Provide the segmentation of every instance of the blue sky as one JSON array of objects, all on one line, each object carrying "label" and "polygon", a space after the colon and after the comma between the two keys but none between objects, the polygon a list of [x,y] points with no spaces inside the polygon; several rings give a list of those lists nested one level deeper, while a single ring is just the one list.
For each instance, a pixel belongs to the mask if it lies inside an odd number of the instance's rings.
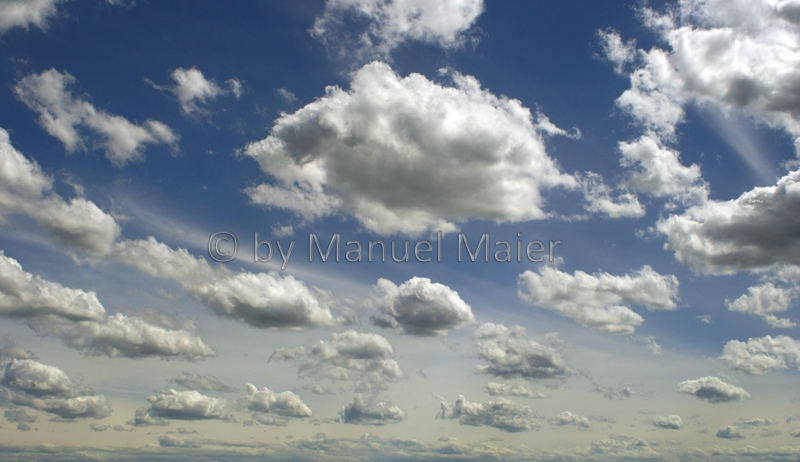
[{"label": "blue sky", "polygon": [[[794,1],[536,2],[330,0],[302,2],[190,2],[13,0],[0,3],[0,108],[0,407],[0,450],[8,460],[78,460],[86,453],[109,460],[245,460],[739,460],[750,456],[795,461],[800,453],[797,382],[800,363],[796,305],[800,291],[800,108],[796,81],[800,71],[800,4]],[[325,245],[339,235],[343,251],[375,241],[412,248],[409,262],[308,262],[311,233]],[[554,261],[458,262],[459,235],[474,246],[485,232],[492,256],[502,243],[554,242]],[[283,271],[277,246],[269,263],[253,261],[254,237],[296,247]],[[240,247],[230,262],[218,263],[208,249],[218,231],[235,234]],[[442,232],[442,261],[414,262],[413,246]]]}]

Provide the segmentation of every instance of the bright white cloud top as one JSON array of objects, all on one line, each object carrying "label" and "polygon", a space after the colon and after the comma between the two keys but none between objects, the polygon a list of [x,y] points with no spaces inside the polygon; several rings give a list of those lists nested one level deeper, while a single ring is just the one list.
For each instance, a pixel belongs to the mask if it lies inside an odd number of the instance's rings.
[{"label": "bright white cloud top", "polygon": [[573,177],[560,171],[556,162],[547,154],[542,133],[536,129],[534,115],[517,100],[497,96],[482,88],[475,77],[450,73],[454,86],[444,86],[416,73],[402,78],[385,63],[373,62],[353,73],[349,91],[329,86],[325,96],[290,114],[285,114],[276,121],[268,137],[247,146],[245,153],[258,161],[260,168],[278,182],[248,188],[246,192],[254,203],[271,207],[288,208],[308,220],[336,213],[352,214],[366,229],[383,234],[401,233],[415,235],[434,230],[453,231],[458,223],[472,218],[513,223],[547,217],[542,191],[554,188],[575,188],[578,184]]}]

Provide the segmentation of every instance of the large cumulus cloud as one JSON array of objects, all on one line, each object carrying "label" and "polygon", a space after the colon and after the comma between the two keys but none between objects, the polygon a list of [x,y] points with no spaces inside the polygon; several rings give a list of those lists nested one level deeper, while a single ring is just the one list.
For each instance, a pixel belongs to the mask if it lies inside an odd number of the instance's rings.
[{"label": "large cumulus cloud", "polygon": [[455,86],[444,86],[418,74],[400,77],[385,63],[373,62],[353,73],[349,91],[329,86],[325,95],[292,114],[284,114],[276,120],[268,137],[245,147],[245,154],[257,160],[262,170],[273,178],[274,183],[247,188],[246,192],[254,203],[272,207],[290,208],[307,219],[338,213],[353,215],[366,229],[381,233],[419,234],[429,230],[453,230],[456,223],[471,219],[512,222],[546,218],[544,192],[555,187],[575,188],[579,185],[573,176],[562,173],[554,160],[546,154],[542,132],[530,111],[517,100],[497,96],[481,88],[476,78],[451,73]]}]

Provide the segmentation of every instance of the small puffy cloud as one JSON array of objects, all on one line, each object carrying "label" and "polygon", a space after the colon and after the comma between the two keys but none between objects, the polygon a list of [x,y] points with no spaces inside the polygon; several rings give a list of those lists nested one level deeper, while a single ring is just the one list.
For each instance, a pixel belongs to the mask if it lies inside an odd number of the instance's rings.
[{"label": "small puffy cloud", "polygon": [[528,270],[518,276],[518,291],[520,298],[532,305],[547,308],[573,320],[582,325],[602,332],[614,334],[625,333],[632,333],[643,321],[642,317],[624,305],[641,305],[650,310],[675,310],[678,291],[678,279],[672,275],[661,275],[648,266],[643,267],[635,273],[617,276],[602,272],[593,274],[577,271],[572,275],[549,266],[544,266],[537,272]]},{"label": "small puffy cloud", "polygon": [[182,438],[179,436],[172,433],[168,433],[163,435],[159,436],[158,441],[160,447],[165,448],[181,448],[185,449],[192,448],[199,448],[203,445],[198,441],[191,439]]},{"label": "small puffy cloud", "polygon": [[589,428],[591,425],[589,420],[586,416],[579,414],[572,413],[571,411],[563,411],[553,418],[549,420],[551,424],[559,426],[563,426],[572,425],[581,428]]},{"label": "small puffy cloud", "polygon": [[73,95],[71,88],[77,81],[71,74],[50,69],[37,74],[32,74],[21,78],[13,88],[18,99],[31,109],[39,114],[39,123],[50,135],[58,139],[68,152],[86,148],[86,141],[77,129],[82,128],[92,132],[99,137],[98,144],[104,149],[106,157],[116,166],[121,166],[133,161],[141,160],[144,147],[149,144],[166,144],[174,149],[179,137],[162,122],[148,120],[143,124],[136,124],[118,115],[111,114],[97,108],[88,101]]},{"label": "small puffy cloud", "polygon": [[111,430],[117,432],[131,432],[135,429],[131,427],[125,427],[121,425],[115,425],[113,426],[105,424],[92,423],[89,426],[90,429],[95,432],[102,432]]},{"label": "small puffy cloud", "polygon": [[638,139],[631,142],[619,142],[619,150],[622,156],[620,162],[622,166],[627,168],[629,172],[626,181],[627,186],[637,192],[648,194],[660,198],[666,197],[678,199],[685,203],[704,203],[708,195],[707,185],[703,182],[700,167],[695,164],[684,166],[680,161],[680,156],[679,152],[664,146],[658,138],[652,135],[643,135]]},{"label": "small puffy cloud", "polygon": [[377,281],[375,288],[382,295],[378,300],[378,304],[383,311],[404,333],[423,336],[430,335],[443,335],[452,329],[475,323],[475,319],[470,306],[460,298],[457,292],[445,285],[432,282],[429,278],[419,277],[413,277],[399,286],[388,280],[382,278]]},{"label": "small puffy cloud", "polygon": [[275,238],[279,238],[290,237],[294,235],[294,227],[290,223],[286,225],[276,225],[271,228],[272,234]]},{"label": "small puffy cloud", "polygon": [[293,104],[296,102],[297,98],[295,94],[289,90],[285,88],[281,87],[276,90],[276,93],[283,99],[285,103],[289,104]]},{"label": "small puffy cloud", "polygon": [[682,418],[678,415],[670,415],[668,416],[657,416],[652,419],[651,423],[655,426],[659,428],[677,430],[681,428],[683,424]]},{"label": "small puffy cloud", "polygon": [[632,193],[624,189],[615,195],[614,190],[604,183],[601,175],[593,172],[588,172],[581,177],[581,184],[586,202],[584,208],[589,212],[607,216],[611,218],[634,217],[641,217],[646,213],[644,208],[639,202],[637,197]]},{"label": "small puffy cloud", "polygon": [[208,391],[229,392],[234,391],[236,389],[225,384],[216,377],[211,375],[202,375],[190,373],[184,373],[179,376],[170,380],[172,382],[184,388],[203,391]]},{"label": "small puffy cloud", "polygon": [[93,258],[98,258],[111,252],[114,244],[120,233],[119,225],[112,216],[102,211],[96,204],[83,198],[77,197],[67,201],[53,191],[53,180],[43,172],[38,164],[15,149],[6,130],[0,128],[0,224],[7,224],[11,215],[20,214],[28,216],[55,238],[57,242]]},{"label": "small puffy cloud", "polygon": [[443,400],[441,404],[441,409],[438,417],[444,419],[457,419],[461,425],[494,427],[500,430],[510,432],[518,432],[530,430],[538,426],[536,421],[540,418],[530,407],[517,405],[506,399],[502,398],[484,403],[470,402],[463,395],[459,395],[452,406]]},{"label": "small puffy cloud", "polygon": [[484,391],[491,396],[514,396],[532,398],[545,398],[548,396],[542,393],[534,391],[525,385],[520,383],[506,383],[490,382],[484,386]]},{"label": "small puffy cloud", "polygon": [[756,417],[754,418],[744,418],[738,419],[735,423],[736,426],[741,427],[752,427],[750,428],[776,425],[774,424],[778,423],[771,419],[767,418]]},{"label": "small puffy cloud", "polygon": [[359,386],[366,386],[370,389],[379,389],[404,377],[404,373],[394,358],[394,350],[387,339],[377,334],[371,333],[361,333],[350,329],[343,332],[334,333],[327,339],[319,341],[310,348],[307,353],[299,362],[298,372],[301,376],[334,381],[346,381],[361,382]]},{"label": "small puffy cloud", "polygon": [[208,396],[194,390],[186,391],[178,391],[171,389],[157,392],[157,393],[148,397],[150,405],[146,410],[147,417],[156,419],[179,420],[226,420],[230,418],[230,412],[227,404],[224,400]]},{"label": "small puffy cloud", "polygon": [[148,408],[140,408],[135,411],[133,419],[127,422],[128,425],[137,426],[165,426],[169,425],[169,421],[165,419],[151,415]]},{"label": "small puffy cloud", "polygon": [[713,403],[720,403],[740,400],[751,397],[745,389],[730,384],[717,377],[712,376],[708,376],[697,379],[684,381],[678,384],[678,390],[682,393],[692,395],[699,399],[703,399]]},{"label": "small puffy cloud", "polygon": [[276,349],[270,356],[269,361],[286,361],[295,360],[301,358],[305,353],[305,349],[302,345],[297,347],[281,347]]},{"label": "small puffy cloud", "polygon": [[743,439],[746,437],[734,426],[727,426],[718,430],[716,434],[717,438],[726,439]]},{"label": "small puffy cloud", "polygon": [[6,0],[0,3],[0,35],[13,28],[20,27],[27,29],[31,26],[34,26],[44,30],[47,26],[48,20],[56,14],[57,4],[65,0]]},{"label": "small puffy cloud", "polygon": [[328,395],[335,394],[335,392],[317,383],[304,387],[312,393],[316,395]]},{"label": "small puffy cloud", "polygon": [[482,88],[474,77],[451,73],[455,86],[444,86],[416,73],[400,78],[386,63],[372,62],[352,74],[349,90],[329,86],[325,95],[293,113],[283,115],[276,120],[267,138],[248,145],[245,150],[275,182],[245,189],[252,202],[269,207],[289,208],[309,220],[337,213],[352,215],[368,230],[384,234],[398,233],[416,235],[432,230],[453,231],[458,222],[475,219],[503,222],[518,222],[546,218],[543,191],[559,187],[573,189],[579,187],[574,177],[561,172],[555,161],[547,155],[542,134],[537,130],[530,110],[516,100],[497,96]]},{"label": "small puffy cloud", "polygon": [[484,9],[483,0],[451,0],[433,3],[408,0],[326,0],[324,13],[316,18],[313,26],[309,32],[339,57],[356,57],[357,62],[378,57],[385,58],[396,48],[410,40],[439,46],[446,49],[460,47],[467,39],[467,33]]},{"label": "small puffy cloud", "polygon": [[22,408],[15,408],[6,409],[3,414],[8,422],[17,424],[17,429],[21,431],[28,431],[31,429],[29,424],[35,423],[38,419],[35,415],[28,414],[26,410]]},{"label": "small puffy cloud", "polygon": [[401,408],[388,402],[371,401],[357,395],[352,402],[347,404],[339,413],[339,420],[344,423],[364,425],[374,425],[378,426],[400,422],[405,418],[405,413]]},{"label": "small puffy cloud", "polygon": [[654,336],[643,337],[642,340],[645,344],[645,346],[649,352],[656,356],[662,356],[663,352],[662,348],[657,342]]},{"label": "small puffy cloud", "polygon": [[747,292],[736,299],[732,301],[726,299],[725,303],[730,311],[738,312],[760,317],[771,327],[776,328],[789,328],[794,327],[796,323],[786,318],[779,318],[774,314],[787,311],[791,303],[793,293],[792,290],[775,286],[772,282],[768,282],[763,284],[749,287]]},{"label": "small puffy cloud", "polygon": [[197,335],[185,329],[171,329],[151,324],[144,320],[119,313],[107,316],[104,308],[94,293],[65,287],[24,271],[17,261],[5,256],[0,249],[0,316],[22,319],[38,334],[60,337],[68,346],[89,355],[105,355],[111,357],[151,357],[197,359],[215,355],[214,351]]},{"label": "small puffy cloud", "polygon": [[205,259],[193,256],[185,249],[173,249],[151,237],[145,240],[127,241],[119,243],[116,254],[120,262],[131,265],[152,276],[175,281],[190,295],[207,306],[217,315],[242,321],[252,326],[262,328],[300,328],[314,326],[330,326],[335,322],[324,294],[290,275],[283,275],[273,272],[267,273],[233,272],[223,267],[212,267]]},{"label": "small puffy cloud", "polygon": [[255,415],[268,414],[288,418],[304,418],[312,416],[312,411],[295,393],[288,391],[276,393],[265,387],[259,388],[252,384],[246,383],[247,394],[242,399],[244,407]]},{"label": "small puffy cloud", "polygon": [[598,32],[598,37],[604,56],[613,64],[617,73],[621,74],[627,64],[634,62],[637,53],[635,40],[624,41],[616,30],[603,30]]},{"label": "small puffy cloud", "polygon": [[476,330],[474,337],[479,357],[488,363],[478,366],[478,371],[485,374],[505,378],[514,378],[537,379],[552,378],[564,375],[570,372],[557,350],[527,338],[524,328],[519,326],[507,327],[501,324],[485,323]]},{"label": "small puffy cloud", "polygon": [[636,121],[648,132],[659,138],[674,139],[676,127],[685,117],[681,96],[676,91],[669,79],[674,77],[675,71],[669,63],[667,53],[659,49],[654,49],[640,54],[642,62],[641,66],[630,74],[630,88],[624,91],[616,100],[616,105],[631,116]]},{"label": "small puffy cloud", "polygon": [[635,391],[628,385],[623,385],[606,387],[598,384],[595,384],[591,391],[599,393],[603,395],[606,399],[613,400],[620,400],[629,398],[635,394]]},{"label": "small puffy cloud", "polygon": [[333,318],[329,309],[323,298],[301,281],[289,275],[280,275],[276,273],[238,273],[227,278],[206,282],[206,286],[184,280],[180,282],[189,288],[189,293],[198,298],[219,315],[241,320],[256,327],[285,327],[289,328],[332,325]]},{"label": "small puffy cloud", "polygon": [[62,370],[56,367],[47,365],[31,359],[12,359],[5,364],[0,384],[0,397],[14,405],[27,407],[55,415],[64,419],[89,418],[104,418],[110,414],[111,408],[105,396],[93,394],[90,390],[79,389]]},{"label": "small puffy cloud", "polygon": [[677,259],[697,272],[717,274],[729,274],[738,271],[764,268],[777,264],[800,265],[800,215],[794,212],[800,208],[800,170],[795,170],[780,178],[774,186],[756,187],[729,201],[710,200],[704,204],[691,207],[681,214],[671,215],[658,221],[656,229],[667,238],[665,248],[674,252]]},{"label": "small puffy cloud", "polygon": [[767,336],[757,338],[750,338],[745,342],[734,340],[727,342],[723,349],[722,359],[726,361],[732,368],[743,371],[752,375],[761,375],[774,371],[794,368],[800,371],[800,342],[788,336]]},{"label": "small puffy cloud", "polygon": [[212,79],[206,78],[200,70],[195,67],[187,69],[179,67],[173,70],[171,74],[174,85],[168,86],[163,86],[147,81],[150,85],[159,90],[167,91],[173,94],[180,105],[182,112],[187,115],[201,114],[206,112],[205,105],[220,96],[230,94],[238,99],[243,92],[243,85],[240,80],[233,78],[226,80],[222,86]]}]

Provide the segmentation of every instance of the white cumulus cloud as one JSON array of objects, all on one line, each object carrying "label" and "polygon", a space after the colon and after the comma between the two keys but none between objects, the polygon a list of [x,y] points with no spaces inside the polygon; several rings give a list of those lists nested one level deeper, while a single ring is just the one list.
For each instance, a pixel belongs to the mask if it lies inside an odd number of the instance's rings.
[{"label": "white cumulus cloud", "polygon": [[485,392],[491,396],[516,396],[530,398],[545,398],[548,396],[543,393],[534,391],[524,384],[520,383],[507,383],[489,382],[483,388]]},{"label": "white cumulus cloud", "polygon": [[382,425],[400,422],[405,418],[405,412],[397,406],[389,402],[381,401],[372,401],[356,395],[353,401],[347,404],[339,413],[339,420],[344,423],[366,425]]},{"label": "white cumulus cloud", "polygon": [[198,335],[185,329],[173,329],[152,324],[142,319],[121,314],[107,315],[105,309],[94,293],[66,287],[26,272],[16,260],[8,257],[0,249],[0,316],[23,319],[38,334],[59,337],[65,344],[86,354],[136,358],[153,356],[165,358],[199,359],[216,354]]},{"label": "white cumulus cloud", "polygon": [[657,416],[652,419],[652,424],[655,426],[660,428],[676,430],[681,428],[683,424],[682,418],[678,415],[670,415],[668,416]]},{"label": "white cumulus cloud", "polygon": [[800,370],[800,342],[790,337],[782,335],[773,337],[769,335],[759,338],[750,338],[745,342],[734,340],[727,342],[723,349],[722,359],[726,361],[733,368],[754,375],[762,375],[773,371],[791,369]]},{"label": "white cumulus cloud", "polygon": [[21,27],[26,29],[32,26],[42,29],[46,28],[48,21],[56,14],[57,4],[65,0],[4,0],[0,5],[0,35],[15,27]]},{"label": "white cumulus cloud", "polygon": [[331,380],[354,381],[363,381],[380,387],[403,378],[405,375],[396,360],[393,348],[387,339],[377,334],[369,333],[363,333],[352,330],[347,330],[342,332],[334,333],[327,339],[319,341],[310,348],[306,356],[300,363],[299,372],[303,375]]},{"label": "white cumulus cloud", "polygon": [[231,416],[229,406],[225,400],[208,396],[194,390],[180,391],[169,389],[157,392],[147,398],[150,405],[146,410],[146,415],[156,419],[177,420],[228,420]]},{"label": "white cumulus cloud", "polygon": [[40,362],[32,359],[12,359],[4,365],[2,376],[0,380],[0,395],[3,399],[16,405],[28,407],[54,415],[64,419],[89,418],[105,418],[110,414],[111,408],[105,396],[95,394],[90,390],[77,387],[61,369]]},{"label": "white cumulus cloud", "polygon": [[296,328],[333,325],[335,320],[330,310],[324,294],[290,275],[283,275],[273,272],[267,273],[233,272],[221,266],[213,267],[203,258],[193,256],[185,249],[173,249],[151,237],[143,240],[119,242],[116,255],[120,262],[133,266],[154,277],[176,281],[187,293],[207,306],[218,315],[242,321],[255,327],[266,328]]},{"label": "white cumulus cloud", "polygon": [[678,390],[683,393],[695,396],[696,398],[706,400],[712,403],[720,403],[741,400],[750,397],[750,394],[744,389],[728,383],[717,377],[712,376],[708,376],[697,379],[684,381],[678,384]]},{"label": "white cumulus cloud", "polygon": [[589,428],[591,425],[590,420],[585,416],[581,414],[577,414],[570,411],[563,411],[550,420],[551,424],[559,426],[563,426],[572,425],[581,428]]},{"label": "white cumulus cloud", "polygon": [[475,319],[470,306],[460,298],[457,292],[445,285],[432,282],[429,278],[419,277],[413,277],[399,286],[388,280],[382,278],[378,280],[375,287],[382,297],[377,301],[385,315],[404,332],[413,335],[440,335],[447,334],[448,330],[475,323]]},{"label": "white cumulus cloud", "polygon": [[434,2],[411,0],[326,0],[324,13],[316,18],[310,33],[322,41],[329,50],[342,57],[354,57],[360,60],[378,57],[385,58],[397,47],[409,41],[415,41],[437,45],[446,49],[458,47],[467,39],[466,35],[484,9],[483,0],[446,0]]},{"label": "white cumulus cloud", "polygon": [[442,400],[439,417],[443,419],[457,419],[461,425],[493,427],[506,432],[519,432],[534,429],[539,425],[536,421],[540,418],[530,407],[517,405],[506,399],[502,398],[483,403],[468,401],[463,395],[459,395],[452,405]]},{"label": "white cumulus cloud", "polygon": [[21,78],[13,88],[18,99],[31,109],[39,114],[39,123],[50,135],[58,139],[69,153],[79,149],[86,149],[87,141],[78,129],[87,129],[99,137],[97,142],[103,149],[107,158],[116,166],[121,166],[134,161],[141,160],[144,147],[149,144],[164,144],[174,149],[177,145],[178,135],[162,122],[149,119],[142,124],[134,123],[123,117],[98,109],[90,102],[74,95],[71,88],[76,85],[76,79],[70,74],[51,69],[36,74],[32,74]]},{"label": "white cumulus cloud", "polygon": [[746,293],[732,301],[726,299],[725,303],[730,311],[738,312],[760,317],[771,327],[776,328],[787,328],[794,327],[796,323],[787,318],[779,318],[774,314],[787,311],[791,303],[792,299],[793,291],[785,288],[777,287],[771,282],[749,287]]},{"label": "white cumulus cloud", "polygon": [[674,252],[676,258],[698,272],[717,274],[730,274],[738,271],[764,268],[777,264],[800,265],[800,215],[794,212],[800,208],[800,170],[795,170],[780,178],[774,186],[756,187],[729,201],[711,200],[703,204],[691,207],[681,214],[675,214],[659,220],[656,226],[657,230],[666,237],[665,248]]},{"label": "white cumulus cloud", "polygon": [[617,276],[602,272],[590,274],[578,270],[572,275],[546,265],[537,272],[528,270],[518,276],[518,290],[520,298],[534,306],[550,309],[587,327],[610,334],[631,333],[643,322],[643,318],[626,305],[639,305],[651,310],[675,310],[678,291],[678,279],[672,275],[661,275],[647,265],[632,274]]},{"label": "white cumulus cloud", "polygon": [[243,93],[243,84],[239,79],[233,78],[227,79],[223,85],[218,84],[215,80],[206,77],[197,67],[185,68],[177,67],[171,74],[174,85],[161,86],[146,80],[154,88],[172,93],[177,100],[183,113],[187,115],[204,114],[207,110],[204,106],[211,101],[223,95],[232,95],[238,99]]},{"label": "white cumulus cloud", "polygon": [[18,214],[28,216],[54,237],[57,242],[91,257],[97,258],[110,253],[121,229],[114,218],[100,209],[95,203],[80,197],[67,201],[53,191],[53,179],[45,174],[37,163],[23,155],[11,144],[8,132],[0,127],[0,224],[7,225],[11,216]]},{"label": "white cumulus cloud", "polygon": [[[277,393],[272,391],[266,387],[259,388],[250,383],[246,383],[246,388],[247,394],[241,399],[247,410],[252,412],[257,421],[260,416],[277,416],[280,418],[306,418],[312,416],[312,411],[302,400],[299,396],[292,392],[288,391]],[[272,419],[265,422],[274,422]]]},{"label": "white cumulus cloud", "polygon": [[575,178],[560,171],[555,161],[547,155],[542,134],[536,128],[532,113],[517,100],[497,96],[482,88],[474,77],[451,73],[455,86],[444,86],[418,74],[400,77],[386,63],[372,62],[352,74],[349,90],[329,86],[324,96],[291,114],[284,114],[276,120],[268,137],[245,147],[245,154],[254,158],[275,183],[247,188],[246,192],[254,203],[270,207],[289,208],[307,219],[338,213],[353,215],[366,229],[383,234],[400,233],[415,235],[432,230],[453,231],[458,222],[475,219],[503,222],[519,222],[548,217],[542,192],[557,187],[575,189],[578,185]]},{"label": "white cumulus cloud", "polygon": [[550,346],[543,345],[527,337],[524,328],[517,326],[507,327],[501,324],[485,323],[476,330],[474,337],[479,357],[488,363],[478,366],[478,371],[493,376],[507,378],[544,379],[561,376],[571,372],[561,357],[560,353]]}]

